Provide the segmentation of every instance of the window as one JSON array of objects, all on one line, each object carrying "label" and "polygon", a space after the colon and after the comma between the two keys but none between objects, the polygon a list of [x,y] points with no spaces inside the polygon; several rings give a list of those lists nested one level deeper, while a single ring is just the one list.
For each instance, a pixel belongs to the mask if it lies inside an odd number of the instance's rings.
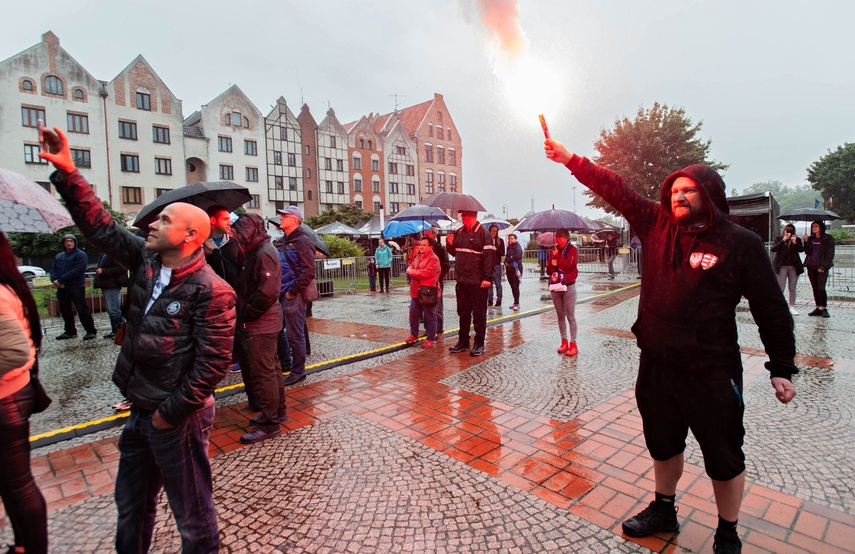
[{"label": "window", "polygon": [[44,91],[47,94],[63,96],[63,83],[57,76],[50,75],[45,78]]},{"label": "window", "polygon": [[28,80],[25,79],[22,83],[22,89],[26,91],[32,91],[34,90],[34,86],[32,81]]},{"label": "window", "polygon": [[354,170],[358,170],[362,169],[361,164],[361,157],[355,156],[354,155],[352,162],[352,166]]},{"label": "window", "polygon": [[79,149],[75,149],[71,148],[71,154],[74,161],[74,165],[79,168],[91,168],[91,157],[90,150]]},{"label": "window", "polygon": [[376,179],[372,180],[372,192],[376,192],[374,193],[380,192],[380,183],[379,179]]},{"label": "window", "polygon": [[232,140],[230,137],[218,136],[218,150],[222,152],[232,152]]},{"label": "window", "polygon": [[122,186],[122,200],[124,204],[142,204],[141,191],[141,187],[130,187]]},{"label": "window", "polygon": [[363,208],[363,202],[360,200],[356,200],[354,203],[355,205],[361,209]]},{"label": "window", "polygon": [[362,180],[358,177],[354,179],[354,191],[357,192],[361,192],[362,190]]},{"label": "window", "polygon": [[137,124],[134,122],[122,121],[118,121],[119,129],[119,138],[122,138],[132,140],[137,140]]},{"label": "window", "polygon": [[450,183],[450,192],[457,192],[457,175],[455,174],[451,174],[449,175]]},{"label": "window", "polygon": [[339,181],[338,183],[337,181],[337,190],[338,194],[343,194],[345,193],[345,189],[344,182]]},{"label": "window", "polygon": [[436,133],[437,131],[437,138],[440,139],[444,139],[444,130],[442,126],[437,126]]},{"label": "window", "polygon": [[154,125],[152,128],[153,132],[153,142],[158,143],[166,144],[170,144],[170,131],[169,127],[163,127]]},{"label": "window", "polygon": [[[360,150],[365,148],[365,142],[363,138],[360,138],[358,142]],[[29,81],[25,81],[26,84]],[[32,87],[32,84],[30,84],[30,87]]]},{"label": "window", "polygon": [[336,137],[334,136],[330,136],[330,144],[331,148],[336,148]]},{"label": "window", "polygon": [[139,156],[130,154],[121,154],[121,171],[126,172],[139,172]]},{"label": "window", "polygon": [[368,148],[369,150],[373,149],[373,141],[369,140],[367,144],[368,144]]},{"label": "window", "polygon": [[281,176],[274,176],[274,186],[276,189],[280,189],[280,190],[284,188],[283,182],[283,177]]},{"label": "window", "polygon": [[443,113],[440,111],[438,111],[437,114],[437,119],[439,124],[441,125],[443,122]]},{"label": "window", "polygon": [[151,111],[151,105],[150,96],[148,93],[140,92],[136,92],[136,105],[137,109]]},{"label": "window", "polygon": [[219,167],[219,171],[220,179],[229,180],[234,180],[234,170],[233,166],[229,165],[225,165],[221,164]]},{"label": "window", "polygon": [[312,190],[307,190],[307,196],[308,200],[312,200],[312,195],[313,197]]},{"label": "window", "polygon": [[161,196],[163,194],[173,189],[156,188],[155,190],[156,198]]},{"label": "window", "polygon": [[398,194],[399,192],[399,183],[395,182],[390,182],[390,191],[389,189],[390,194]]},{"label": "window", "polygon": [[259,209],[260,207],[260,196],[256,194],[253,194],[249,203],[248,202],[248,207],[252,209]]},{"label": "window", "polygon": [[88,115],[83,114],[79,114],[68,112],[67,117],[68,131],[74,133],[78,133],[89,134],[89,128]]},{"label": "window", "polygon": [[155,174],[162,175],[172,175],[172,164],[171,159],[167,158],[159,158],[155,157]]},{"label": "window", "polygon": [[424,148],[425,148],[425,162],[433,162],[433,149],[432,145],[428,144],[426,144]]},{"label": "window", "polygon": [[284,141],[285,140],[287,140],[287,128],[285,127],[280,127],[280,139]]},{"label": "window", "polygon": [[296,155],[293,153],[287,153],[287,158],[288,166],[295,167],[296,165]]},{"label": "window", "polygon": [[445,152],[444,148],[440,146],[440,147],[437,148],[437,163],[442,164],[446,163],[445,162]]},{"label": "window", "polygon": [[406,155],[406,148],[403,146],[396,146],[395,149],[395,153],[399,155]]},{"label": "window", "polygon": [[246,167],[246,181],[251,182],[258,182],[258,169],[254,167]]},{"label": "window", "polygon": [[381,203],[378,201],[374,201],[373,204],[373,211],[374,213],[378,213],[381,211],[382,207]]},{"label": "window", "polygon": [[416,194],[415,190],[416,190],[415,184],[411,183],[407,183],[406,186],[406,194],[409,195],[414,195]]},{"label": "window", "polygon": [[443,172],[439,172],[437,176],[437,188],[439,192],[445,192],[446,189],[445,184],[445,173]]},{"label": "window", "polygon": [[332,168],[332,162],[331,158],[325,158],[324,161],[324,168],[327,170],[331,170]]},{"label": "window", "polygon": [[452,140],[452,133],[450,127],[446,127],[446,136],[447,140],[451,141]]},{"label": "window", "polygon": [[429,137],[433,137],[434,135],[433,131],[433,127],[432,123],[429,123],[428,128],[428,135]]},{"label": "window", "polygon": [[231,118],[230,114],[225,114],[224,119],[224,124],[228,126],[232,125],[231,124]]},{"label": "window", "polygon": [[85,94],[83,90],[79,88],[77,88],[76,90],[75,88],[73,95],[75,100],[85,100]]},{"label": "window", "polygon": [[457,161],[456,150],[452,148],[448,150],[449,164],[450,165],[455,166],[457,165]]},{"label": "window", "polygon": [[425,172],[425,194],[433,194],[434,190],[434,176],[433,171],[429,170]]},{"label": "window", "polygon": [[305,155],[310,155],[310,147],[309,145],[305,145]]},{"label": "window", "polygon": [[389,173],[393,175],[398,174],[397,162],[389,162],[388,167],[389,169]]},{"label": "window", "polygon": [[306,177],[307,179],[311,179],[311,169],[309,168],[307,168],[306,173]]},{"label": "window", "polygon": [[325,181],[325,192],[328,193],[332,193],[333,191],[332,181]]},{"label": "window", "polygon": [[26,127],[38,127],[38,121],[40,118],[44,124],[45,122],[45,112],[44,108],[28,107],[22,105],[22,125]]},{"label": "window", "polygon": [[282,155],[281,151],[274,151],[273,154],[273,161],[275,165],[282,165]]},{"label": "window", "polygon": [[240,127],[242,122],[242,117],[240,112],[234,111],[233,110],[231,119],[232,121],[232,125],[236,127]]},{"label": "window", "polygon": [[295,177],[289,177],[289,190],[294,191],[298,190],[297,189],[297,178]]},{"label": "window", "polygon": [[41,148],[37,145],[31,145],[25,144],[24,147],[25,163],[32,164],[47,164],[48,162],[38,157]]},{"label": "window", "polygon": [[371,165],[371,170],[374,171],[379,171],[379,160],[373,159],[372,158]]},{"label": "window", "polygon": [[248,129],[249,127],[249,121],[247,117],[244,117],[243,120],[243,127]]},{"label": "window", "polygon": [[397,202],[391,202],[390,205],[390,213],[397,213],[399,210],[399,203]]},{"label": "window", "polygon": [[406,175],[410,176],[414,176],[415,174],[414,165],[410,164],[406,164]]}]

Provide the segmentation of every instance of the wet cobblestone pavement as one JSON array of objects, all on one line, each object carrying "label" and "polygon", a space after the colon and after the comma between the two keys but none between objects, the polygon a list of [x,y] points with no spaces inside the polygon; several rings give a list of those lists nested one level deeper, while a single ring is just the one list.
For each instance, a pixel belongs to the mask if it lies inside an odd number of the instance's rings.
[{"label": "wet cobblestone pavement", "polygon": [[[689,439],[686,473],[677,491],[681,532],[631,540],[620,535],[620,523],[652,498],[652,465],[646,454],[633,394],[638,352],[629,329],[637,308],[637,287],[606,297],[607,291],[636,284],[627,278],[610,281],[588,274],[580,284],[578,358],[557,356],[558,335],[553,311],[499,321],[488,328],[486,354],[480,358],[446,352],[457,336],[448,335],[431,349],[394,349],[407,334],[407,293],[403,288],[388,295],[359,293],[316,302],[310,322],[312,354],[308,362],[321,369],[287,391],[289,418],[281,438],[248,447],[236,441],[248,428],[245,394],[220,398],[210,447],[223,552],[711,552],[716,511],[697,445]],[[778,404],[769,385],[762,346],[746,303],[737,315],[745,368],[747,488],[739,525],[746,552],[855,552],[855,346],[851,332],[855,319],[855,299],[843,296],[830,303],[831,319],[806,317],[812,307],[801,303],[795,321],[801,374],[794,379],[799,395],[787,407]],[[113,486],[118,460],[116,427],[33,450],[33,469],[48,501],[52,552],[111,552],[115,527]],[[99,338],[93,341],[55,341],[48,335],[41,360],[43,381],[56,402],[48,411],[33,418],[32,431],[36,436],[113,415],[108,405],[122,400],[109,378],[118,348]],[[175,552],[181,549],[171,513],[162,496],[152,552]],[[547,306],[539,280],[523,280],[522,312]],[[381,348],[379,357],[336,365],[323,362]],[[446,285],[446,328],[457,326],[452,285]],[[506,307],[489,311],[491,319],[513,314]],[[231,374],[221,383],[224,388],[240,382],[240,374]],[[3,517],[0,541],[10,541],[10,529]],[[799,299],[810,295],[800,288]]]}]

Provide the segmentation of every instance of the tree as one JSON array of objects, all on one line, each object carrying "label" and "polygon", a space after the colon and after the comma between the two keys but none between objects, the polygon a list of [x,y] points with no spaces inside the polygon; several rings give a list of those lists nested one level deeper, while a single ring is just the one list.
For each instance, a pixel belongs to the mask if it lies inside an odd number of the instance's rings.
[{"label": "tree", "polygon": [[[712,140],[701,141],[697,136],[702,127],[702,122],[695,124],[687,117],[684,109],[670,108],[665,104],[656,103],[649,109],[639,108],[634,120],[625,117],[616,121],[614,129],[601,131],[600,137],[594,144],[597,153],[593,161],[620,174],[628,185],[645,198],[658,201],[662,182],[674,171],[695,163],[705,163],[717,170],[725,170],[728,166],[708,158]],[[591,198],[587,206],[602,209],[611,214],[619,213],[591,190],[585,190],[584,194]]]},{"label": "tree", "polygon": [[[96,255],[100,253],[83,235],[78,226],[71,226],[50,234],[28,233],[7,233],[12,248],[15,255],[23,259],[40,258],[51,258],[62,249],[62,236],[69,233],[74,234],[77,238],[79,248],[90,255]],[[125,216],[120,212],[113,210],[107,202],[103,200],[103,205],[111,214],[116,222],[122,226],[126,225]]]},{"label": "tree", "polygon": [[331,258],[361,257],[365,255],[365,251],[353,241],[347,238],[340,237],[333,235],[322,235],[322,238],[326,241],[331,253]]},{"label": "tree", "polygon": [[745,189],[743,194],[770,192],[775,199],[779,203],[780,212],[783,213],[791,209],[809,207],[813,208],[817,194],[809,185],[801,185],[793,187],[783,185],[780,181],[775,180],[765,181],[766,182],[755,183]]},{"label": "tree", "polygon": [[807,179],[815,190],[820,191],[826,205],[846,220],[851,221],[855,220],[855,143],[846,143],[812,163],[808,170]]},{"label": "tree", "polygon": [[357,227],[371,219],[372,214],[355,205],[349,204],[344,204],[335,209],[325,211],[318,215],[306,219],[305,223],[314,229],[337,221],[346,225],[353,227]]}]

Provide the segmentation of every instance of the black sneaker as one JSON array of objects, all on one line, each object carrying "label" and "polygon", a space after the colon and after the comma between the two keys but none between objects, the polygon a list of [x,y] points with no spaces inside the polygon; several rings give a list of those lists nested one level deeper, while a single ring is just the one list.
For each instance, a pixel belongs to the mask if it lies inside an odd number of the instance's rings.
[{"label": "black sneaker", "polygon": [[257,427],[252,431],[241,436],[239,441],[244,444],[251,444],[263,441],[268,439],[277,437],[282,434],[281,429],[277,424],[276,427],[268,430],[266,430],[262,427]]},{"label": "black sneaker", "polygon": [[497,300],[499,301],[496,301],[495,306],[497,308],[501,307],[501,300]]},{"label": "black sneaker", "polygon": [[449,352],[454,353],[459,353],[469,351],[470,349],[469,345],[464,343],[459,342],[453,346],[449,348]]},{"label": "black sneaker", "polygon": [[484,346],[482,345],[474,345],[470,351],[470,355],[474,357],[482,356],[484,353]]},{"label": "black sneaker", "polygon": [[821,315],[822,312],[823,311],[818,308],[815,308],[814,310],[808,313],[808,316],[817,316]]},{"label": "black sneaker", "polygon": [[79,335],[75,334],[70,334],[66,332],[65,332],[55,338],[57,339],[55,340],[65,340],[75,338]]},{"label": "black sneaker", "polygon": [[716,533],[714,537],[713,552],[717,554],[741,554],[741,548],[742,544],[738,536],[728,536],[724,534]]},{"label": "black sneaker", "polygon": [[300,382],[306,378],[305,373],[301,374],[296,374],[292,372],[291,374],[285,377],[284,382],[284,386],[289,386],[296,383]]},{"label": "black sneaker", "polygon": [[826,318],[830,318],[830,315],[827,309],[823,309],[819,315],[822,317]]},{"label": "black sneaker", "polygon": [[492,300],[488,300],[487,306],[490,307],[494,306],[493,305],[493,301]]},{"label": "black sneaker", "polygon": [[660,531],[669,532],[675,532],[680,528],[676,516],[677,511],[676,507],[671,513],[663,513],[656,510],[656,502],[652,501],[649,506],[633,517],[623,522],[622,527],[624,534],[631,537],[644,537]]},{"label": "black sneaker", "polygon": [[83,338],[83,340],[91,340],[96,338],[97,334],[96,332],[87,332]]}]

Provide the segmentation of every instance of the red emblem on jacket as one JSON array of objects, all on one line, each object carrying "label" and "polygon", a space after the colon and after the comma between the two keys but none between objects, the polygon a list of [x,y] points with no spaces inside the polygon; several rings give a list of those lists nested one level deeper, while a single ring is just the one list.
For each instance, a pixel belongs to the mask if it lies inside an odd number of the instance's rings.
[{"label": "red emblem on jacket", "polygon": [[689,260],[691,267],[696,269],[700,266],[703,270],[707,270],[714,266],[718,262],[718,257],[709,253],[693,252],[690,256]]}]

